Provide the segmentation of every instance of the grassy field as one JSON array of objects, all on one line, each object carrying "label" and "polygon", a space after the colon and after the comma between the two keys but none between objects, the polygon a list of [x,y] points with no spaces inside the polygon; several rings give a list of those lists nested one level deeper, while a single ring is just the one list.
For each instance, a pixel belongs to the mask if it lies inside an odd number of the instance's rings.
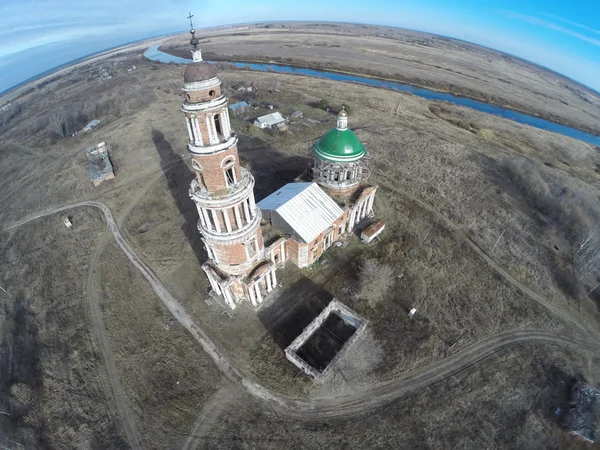
[{"label": "grassy field", "polygon": [[[581,227],[596,218],[600,182],[598,149],[578,141],[458,107],[430,102],[405,94],[311,78],[227,70],[221,74],[228,95],[238,83],[254,83],[259,93],[248,99],[260,107],[232,120],[239,134],[241,162],[255,175],[257,201],[306,171],[312,142],[335,124],[335,116],[314,107],[324,97],[335,112],[343,103],[351,106],[350,124],[370,152],[371,183],[381,185],[375,211],[386,219],[387,229],[380,241],[365,247],[354,237],[342,249],[332,249],[318,266],[303,271],[289,267],[277,277],[282,283],[271,302],[257,314],[242,306],[230,318],[214,300],[207,302],[208,283],[200,268],[206,257],[195,229],[197,212],[186,191],[193,176],[185,150],[187,136],[180,110],[182,67],[146,62],[138,56],[116,56],[69,74],[20,99],[28,106],[4,126],[0,149],[0,223],[2,228],[35,212],[86,199],[98,199],[109,206],[128,242],[234,365],[255,382],[286,396],[308,398],[339,393],[395,378],[455,353],[480,339],[511,329],[553,330],[564,334],[598,335],[598,298],[586,294],[598,274],[568,280]],[[550,448],[569,448],[549,412],[552,363],[569,375],[581,372],[594,384],[599,361],[548,347],[507,348],[490,360],[362,419],[315,423],[293,422],[248,398],[223,381],[215,366],[188,333],[175,323],[151,289],[105,233],[100,213],[78,208],[73,231],[65,228],[58,214],[1,234],[0,283],[10,294],[0,317],[3,344],[2,377],[0,402],[9,402],[18,414],[0,417],[16,442],[61,448],[128,447],[128,436],[111,395],[118,380],[131,421],[144,448],[173,448],[188,444],[208,448],[285,448],[340,447],[390,448],[390,441],[407,448],[487,448],[494,439],[502,447],[532,448],[536,438]],[[334,295],[371,321],[366,335],[358,341],[352,363],[340,361],[346,380],[335,377],[324,385],[316,385],[285,359],[282,348],[292,329]],[[365,258],[379,258],[399,275],[390,294],[377,304],[356,297],[359,266]],[[76,109],[92,109],[103,125],[92,133],[62,138],[49,125],[56,108]],[[102,141],[108,142],[117,179],[95,189],[89,180],[84,147]],[[285,113],[302,110],[305,117],[290,124],[290,133],[272,135],[249,125],[269,102]],[[481,254],[488,256],[513,278],[548,301],[563,315],[559,318],[487,263]],[[101,324],[117,376],[109,380],[96,334],[90,327]],[[30,354],[41,354],[35,365],[15,358],[11,348],[22,343]],[[86,309],[91,295],[100,309],[100,321],[92,322]],[[69,394],[69,411],[82,411],[81,416],[62,415],[65,392]],[[105,80],[98,75],[108,64],[114,76]],[[405,316],[412,306],[419,311],[412,322]]]},{"label": "grassy field", "polygon": [[7,414],[0,415],[0,441],[8,448],[17,448],[14,443],[20,444],[27,448],[126,448],[127,444],[106,380],[107,376],[89,319],[90,311],[83,295],[90,256],[105,226],[101,213],[94,210],[82,208],[68,212],[73,216],[74,227],[70,230],[65,227],[60,215],[54,215],[0,235],[0,284],[8,290],[2,294],[2,306],[0,310],[0,330],[2,354],[0,364],[0,409]]}]

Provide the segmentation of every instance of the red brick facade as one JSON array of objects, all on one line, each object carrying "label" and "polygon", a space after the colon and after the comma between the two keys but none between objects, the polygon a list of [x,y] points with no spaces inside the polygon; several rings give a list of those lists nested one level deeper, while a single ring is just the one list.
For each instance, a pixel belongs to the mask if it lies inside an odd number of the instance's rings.
[{"label": "red brick facade", "polygon": [[201,172],[196,171],[196,175],[199,183],[211,192],[218,192],[228,188],[226,181],[224,169],[222,167],[225,162],[232,157],[235,159],[234,169],[237,181],[241,179],[241,173],[239,163],[239,158],[236,144],[232,148],[215,154],[203,155],[193,155],[192,158],[201,166]]},{"label": "red brick facade", "polygon": [[221,96],[221,90],[220,86],[216,86],[202,90],[194,91],[190,91],[186,92],[186,101],[190,103],[203,103],[213,101]]}]

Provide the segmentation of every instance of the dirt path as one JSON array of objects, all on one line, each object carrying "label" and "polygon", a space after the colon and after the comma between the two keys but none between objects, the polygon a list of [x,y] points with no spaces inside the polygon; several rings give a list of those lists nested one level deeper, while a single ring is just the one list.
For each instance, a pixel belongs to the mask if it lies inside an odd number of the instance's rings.
[{"label": "dirt path", "polygon": [[[507,346],[520,343],[533,342],[586,348],[596,351],[598,344],[598,340],[590,338],[583,340],[543,331],[511,331],[485,339],[456,353],[452,356],[405,377],[376,385],[358,394],[346,395],[330,398],[321,398],[309,400],[295,400],[276,395],[250,379],[232,365],[203,330],[197,326],[181,305],[167,290],[151,271],[137,256],[122,236],[108,207],[100,202],[84,201],[41,213],[8,227],[4,231],[11,229],[45,216],[76,207],[95,207],[101,210],[106,218],[108,229],[127,257],[148,281],[165,306],[178,321],[182,325],[186,328],[209,355],[221,371],[231,382],[240,385],[252,395],[268,403],[275,409],[290,417],[310,420],[345,416],[364,413],[387,404],[414,390],[433,384],[451,376],[479,362]],[[571,321],[574,320],[559,310],[560,316]],[[541,303],[545,306],[549,305],[545,300]]]},{"label": "dirt path", "polygon": [[190,435],[183,446],[183,450],[197,450],[208,433],[221,415],[233,400],[241,394],[237,386],[233,385],[229,381],[225,381],[223,386],[212,396],[208,402],[204,404],[196,422],[195,422]]},{"label": "dirt path", "polygon": [[96,267],[99,259],[107,243],[109,236],[108,230],[101,235],[91,259],[88,273],[86,291],[90,313],[90,317],[94,336],[103,358],[112,397],[118,413],[121,418],[128,442],[132,449],[139,449],[143,448],[141,438],[137,430],[134,416],[130,410],[126,394],[120,381],[119,375],[106,331],[98,299],[96,284]]}]

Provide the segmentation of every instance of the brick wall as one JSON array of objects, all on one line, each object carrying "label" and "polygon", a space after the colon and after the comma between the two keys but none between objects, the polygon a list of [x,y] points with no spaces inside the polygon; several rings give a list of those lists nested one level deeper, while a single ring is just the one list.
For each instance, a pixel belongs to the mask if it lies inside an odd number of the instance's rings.
[{"label": "brick wall", "polygon": [[336,189],[319,184],[319,185],[326,193],[335,198],[345,198],[349,197],[353,194],[360,188],[363,187],[359,184],[343,189]]},{"label": "brick wall", "polygon": [[202,169],[202,177],[197,172],[197,180],[211,192],[216,192],[226,188],[224,172],[221,166],[224,160],[232,155],[235,159],[234,171],[235,170],[237,179],[241,179],[241,174],[237,146],[234,145],[232,148],[215,154],[207,155],[193,155],[193,159],[199,163]]},{"label": "brick wall", "polygon": [[209,102],[218,98],[221,96],[221,87],[217,86],[202,90],[186,92],[186,100],[190,103],[198,103]]}]

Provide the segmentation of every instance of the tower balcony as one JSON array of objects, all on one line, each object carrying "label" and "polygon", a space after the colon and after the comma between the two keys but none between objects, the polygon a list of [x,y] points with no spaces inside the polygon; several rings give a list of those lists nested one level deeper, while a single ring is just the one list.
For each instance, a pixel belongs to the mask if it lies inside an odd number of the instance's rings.
[{"label": "tower balcony", "polygon": [[226,188],[221,189],[217,191],[210,191],[200,184],[196,178],[192,181],[189,192],[190,197],[198,204],[205,208],[221,208],[233,205],[243,201],[252,194],[255,182],[254,177],[244,168],[240,166],[241,177],[236,183]]},{"label": "tower balcony", "polygon": [[[230,231],[225,228],[218,230],[213,227],[213,223],[205,224],[200,217],[197,225],[197,229],[207,241],[213,244],[233,244],[245,242],[256,235],[261,223],[262,215],[259,209],[257,209],[252,219],[244,224],[243,227]],[[264,252],[264,248],[261,248],[260,252]]]}]

